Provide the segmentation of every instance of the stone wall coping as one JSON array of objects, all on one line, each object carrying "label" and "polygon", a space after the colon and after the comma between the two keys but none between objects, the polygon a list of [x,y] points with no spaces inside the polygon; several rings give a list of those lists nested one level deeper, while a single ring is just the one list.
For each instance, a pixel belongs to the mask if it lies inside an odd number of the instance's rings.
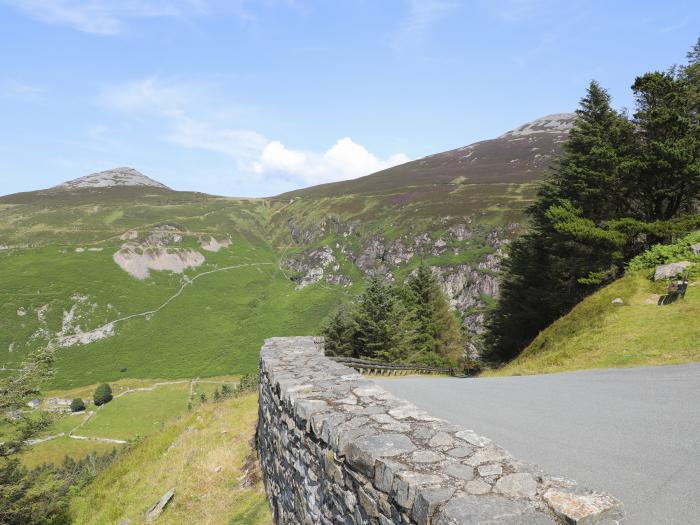
[{"label": "stone wall coping", "polygon": [[[624,518],[623,504],[608,494],[579,487],[573,480],[549,475],[538,467],[517,460],[503,448],[475,431],[432,416],[409,402],[393,395],[352,369],[325,357],[322,352],[322,339],[311,337],[288,337],[267,339],[260,353],[261,404],[275,402],[287,428],[299,432],[333,457],[334,461],[345,466],[347,472],[365,481],[357,496],[360,507],[369,494],[378,493],[399,511],[404,523],[450,525],[473,523],[514,524],[550,524],[611,525],[621,523]],[[393,517],[362,510],[359,523],[391,524]],[[272,431],[261,418],[266,407],[262,406],[258,434]],[[275,451],[260,451],[261,457]]]}]

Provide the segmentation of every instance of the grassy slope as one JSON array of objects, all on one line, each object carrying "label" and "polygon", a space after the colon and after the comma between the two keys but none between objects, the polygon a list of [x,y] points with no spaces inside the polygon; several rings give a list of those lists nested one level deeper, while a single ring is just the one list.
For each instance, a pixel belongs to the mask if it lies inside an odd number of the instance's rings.
[{"label": "grassy slope", "polygon": [[[594,368],[673,364],[700,360],[700,283],[692,282],[688,289],[685,299],[666,306],[656,306],[659,294],[665,293],[666,283],[653,283],[647,277],[648,272],[632,272],[587,298],[566,315],[541,332],[519,357],[501,369],[483,375],[508,375],[558,372]],[[624,305],[615,305],[610,302],[617,297],[624,299]]]},{"label": "grassy slope", "polygon": [[[268,241],[262,223],[274,212],[265,202],[215,198],[197,194],[165,193],[156,196],[117,192],[85,195],[13,198],[22,202],[0,206],[0,245],[31,241],[31,245],[0,251],[0,290],[4,299],[0,305],[0,364],[13,368],[32,349],[47,344],[45,338],[32,336],[42,329],[59,332],[64,312],[71,309],[76,294],[87,297],[89,305],[79,312],[81,329],[90,330],[118,318],[158,308],[188,280],[206,272],[244,265],[202,276],[185,288],[180,296],[152,317],[138,317],[116,325],[117,335],[88,345],[60,349],[57,353],[56,374],[50,387],[63,389],[103,381],[112,381],[124,378],[182,378],[252,372],[257,364],[257,353],[264,338],[275,335],[312,333],[339,300],[343,290],[316,286],[298,292],[278,267],[278,252]],[[145,282],[132,278],[112,261],[112,255],[122,245],[118,235],[135,227],[144,235],[157,223],[173,224],[187,232],[184,246],[198,248],[197,236],[231,237],[234,245],[217,253],[203,252],[207,263],[182,275],[154,271]],[[47,305],[44,324],[38,319],[37,308]]]},{"label": "grassy slope", "polygon": [[259,483],[248,488],[241,486],[239,481],[246,457],[251,453],[250,442],[253,436],[257,410],[257,398],[253,393],[243,397],[205,405],[182,417],[161,431],[147,438],[101,473],[73,502],[72,511],[76,524],[92,524],[117,523],[127,518],[133,524],[143,523],[143,513],[168,490],[175,487],[176,494],[159,521],[173,525],[194,523],[255,525],[271,523],[266,499]]}]

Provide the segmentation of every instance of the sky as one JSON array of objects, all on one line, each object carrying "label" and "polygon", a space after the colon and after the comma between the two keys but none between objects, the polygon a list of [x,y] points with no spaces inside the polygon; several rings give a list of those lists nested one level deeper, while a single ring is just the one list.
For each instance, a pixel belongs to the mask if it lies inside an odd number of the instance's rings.
[{"label": "sky", "polygon": [[269,196],[300,187],[362,176],[406,161],[491,138],[543,115],[574,110],[592,78],[608,89],[617,108],[634,108],[630,87],[636,75],[681,63],[700,35],[700,4],[696,1],[588,0],[0,0],[0,194],[43,189],[86,174],[127,165],[176,189],[239,196]]}]

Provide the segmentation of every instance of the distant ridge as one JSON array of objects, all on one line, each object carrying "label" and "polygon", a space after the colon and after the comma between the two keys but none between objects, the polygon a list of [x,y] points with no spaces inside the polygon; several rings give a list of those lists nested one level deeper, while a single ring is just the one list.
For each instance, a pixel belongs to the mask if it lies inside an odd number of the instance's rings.
[{"label": "distant ridge", "polygon": [[301,189],[281,194],[282,198],[313,198],[349,195],[386,195],[390,204],[407,200],[396,195],[408,194],[411,201],[424,200],[445,202],[448,196],[437,197],[438,193],[451,193],[458,185],[471,184],[492,184],[507,183],[520,184],[540,181],[554,158],[558,156],[576,119],[576,113],[556,113],[533,120],[492,139],[488,139],[455,149],[430,155],[360,178]]},{"label": "distant ridge", "polygon": [[128,167],[120,167],[113,169],[95,173],[68,181],[52,188],[52,190],[67,190],[97,188],[122,187],[151,187],[163,189],[170,189],[169,187],[144,175],[135,169]]}]

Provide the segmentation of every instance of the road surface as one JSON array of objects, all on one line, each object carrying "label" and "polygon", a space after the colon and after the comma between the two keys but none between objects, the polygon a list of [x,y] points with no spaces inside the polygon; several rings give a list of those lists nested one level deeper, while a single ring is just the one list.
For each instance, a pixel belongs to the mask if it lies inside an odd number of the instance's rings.
[{"label": "road surface", "polygon": [[624,501],[629,525],[681,525],[700,524],[700,363],[685,365],[601,370],[534,376],[468,379],[424,377],[377,379],[384,388],[439,417],[471,429],[492,439],[519,459],[540,465],[551,474],[573,478],[583,485],[609,492]]}]

